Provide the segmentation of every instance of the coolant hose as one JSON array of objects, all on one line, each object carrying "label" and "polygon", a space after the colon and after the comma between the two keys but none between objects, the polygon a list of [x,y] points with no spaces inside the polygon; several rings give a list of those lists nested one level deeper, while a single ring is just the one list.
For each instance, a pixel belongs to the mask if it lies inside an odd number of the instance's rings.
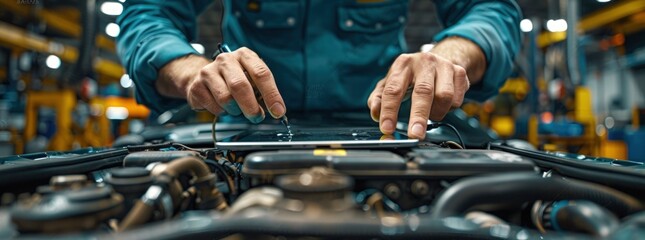
[{"label": "coolant hose", "polygon": [[523,173],[510,173],[485,176],[480,176],[468,178],[458,181],[442,193],[435,202],[435,210],[432,215],[435,219],[461,215],[471,207],[482,204],[518,204],[540,200],[546,201],[567,200],[588,200],[607,208],[619,217],[623,217],[636,212],[643,208],[641,203],[631,196],[608,187],[596,184],[575,180],[556,177],[544,178],[538,175]]},{"label": "coolant hose", "polygon": [[[182,157],[169,162],[166,166],[156,177],[170,177],[167,179],[175,179],[183,174],[191,174],[194,178],[193,183],[200,193],[201,200],[200,205],[202,209],[206,208],[211,209],[222,210],[226,209],[228,205],[223,195],[217,188],[214,181],[215,175],[211,173],[207,165],[200,159],[196,157]],[[154,205],[156,204],[164,190],[160,186],[153,185],[148,190],[141,200],[137,201],[126,217],[120,224],[118,230],[121,231],[141,225],[150,219],[153,213]],[[173,200],[179,199],[181,192],[176,181],[172,181],[165,190],[169,192]]]},{"label": "coolant hose", "polygon": [[174,160],[168,163],[166,168],[163,173],[176,177],[183,173],[189,173],[193,174],[197,178],[202,178],[207,176],[211,173],[208,167],[201,159],[194,157],[183,157]]},{"label": "coolant hose", "polygon": [[132,208],[128,214],[121,222],[117,231],[124,231],[143,224],[147,222],[153,214],[154,207],[144,203],[140,200],[137,200]]},{"label": "coolant hose", "polygon": [[200,209],[210,209],[223,210],[229,207],[223,195],[215,185],[215,175],[210,170],[204,161],[196,157],[184,157],[172,161],[168,163],[166,169],[160,174],[166,174],[170,176],[176,177],[183,173],[192,173],[194,177],[193,184],[195,184],[200,193],[201,199]]},{"label": "coolant hose", "polygon": [[606,237],[617,229],[620,223],[620,222],[611,212],[592,202],[583,200],[581,201],[561,201],[555,202],[552,207],[549,216],[542,216],[543,221],[550,221],[552,226],[557,230],[580,232],[590,234],[599,237]]}]

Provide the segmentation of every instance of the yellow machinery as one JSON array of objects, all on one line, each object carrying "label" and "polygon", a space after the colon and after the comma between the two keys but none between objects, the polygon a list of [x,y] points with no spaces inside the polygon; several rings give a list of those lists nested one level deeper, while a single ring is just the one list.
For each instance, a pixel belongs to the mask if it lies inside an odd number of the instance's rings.
[{"label": "yellow machinery", "polygon": [[109,108],[121,108],[128,112],[127,119],[124,119],[124,122],[120,124],[118,131],[120,135],[128,134],[128,122],[133,119],[145,119],[149,116],[150,112],[146,107],[137,103],[133,98],[111,97],[105,98],[95,98],[90,101],[90,106],[93,113],[85,127],[83,138],[85,143],[90,146],[106,146],[111,144],[113,137],[110,132],[111,127],[110,122],[106,115]]},{"label": "yellow machinery", "polygon": [[24,136],[25,142],[27,142],[35,137],[37,128],[37,115],[39,108],[46,107],[54,109],[56,113],[56,131],[51,140],[48,148],[51,150],[67,150],[71,149],[74,138],[72,131],[72,115],[76,102],[76,96],[74,92],[70,90],[63,90],[65,91],[51,92],[27,92],[27,102],[25,112],[25,125]]},{"label": "yellow machinery", "polygon": [[128,118],[119,130],[120,134],[127,134],[127,122],[131,119],[143,119],[147,118],[150,112],[146,107],[137,104],[135,100],[131,98],[110,97],[104,98],[95,98],[90,101],[90,105],[92,109],[89,119],[85,126],[80,126],[74,125],[72,116],[76,103],[76,94],[70,90],[52,92],[27,92],[27,103],[25,111],[25,122],[24,143],[32,140],[36,135],[38,119],[37,113],[41,107],[45,107],[53,109],[56,115],[56,131],[50,142],[48,149],[58,151],[74,149],[74,143],[77,147],[100,146],[107,146],[111,144],[113,137],[110,131],[111,127],[110,122],[106,116],[106,111],[111,107],[116,107],[126,109],[128,113]]},{"label": "yellow machinery", "polygon": [[550,151],[567,151],[569,146],[577,146],[581,148],[578,153],[595,156],[600,156],[600,144],[598,135],[596,133],[596,121],[592,109],[591,92],[588,87],[578,86],[575,90],[573,121],[582,124],[584,128],[584,132],[581,136],[571,137],[544,135],[539,135],[538,130],[538,124],[539,122],[537,116],[532,116],[529,121],[528,141],[537,147],[541,142],[549,143],[544,145],[544,149]]}]

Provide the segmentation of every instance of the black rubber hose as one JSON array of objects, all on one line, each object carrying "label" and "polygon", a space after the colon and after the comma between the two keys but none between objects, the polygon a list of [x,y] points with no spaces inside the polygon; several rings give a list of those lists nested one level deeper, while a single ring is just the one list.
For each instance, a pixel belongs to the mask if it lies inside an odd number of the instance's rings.
[{"label": "black rubber hose", "polygon": [[551,215],[555,215],[555,218],[550,218],[552,226],[556,226],[560,229],[567,231],[572,231],[586,233],[600,237],[606,237],[618,228],[620,221],[611,213],[602,207],[592,202],[582,200],[584,201],[566,201],[566,205],[559,207],[554,206]]},{"label": "black rubber hose", "polygon": [[259,208],[251,210],[254,215],[242,213],[228,216],[216,213],[196,213],[171,221],[146,225],[140,228],[115,234],[97,235],[97,239],[139,240],[152,239],[219,239],[235,234],[240,233],[242,237],[257,238],[263,234],[297,238],[302,236],[327,239],[427,239],[581,239],[586,236],[573,233],[562,234],[540,233],[534,230],[511,225],[495,226],[488,228],[482,228],[470,221],[459,217],[453,217],[445,219],[434,219],[427,215],[421,215],[411,214],[398,218],[390,216],[385,218],[368,217],[364,213],[356,212],[346,212],[341,216],[337,215],[321,214],[306,216],[306,214],[280,211]]},{"label": "black rubber hose", "polygon": [[489,176],[482,176],[467,178],[459,181],[442,193],[435,202],[432,216],[437,219],[452,216],[457,216],[462,214],[471,207],[482,204],[518,204],[540,200],[546,201],[567,200],[588,200],[605,207],[618,216],[623,217],[636,212],[643,208],[641,203],[629,195],[601,185],[570,179],[564,179],[557,177],[543,178],[537,175],[522,173],[512,173],[508,174],[500,174]]}]

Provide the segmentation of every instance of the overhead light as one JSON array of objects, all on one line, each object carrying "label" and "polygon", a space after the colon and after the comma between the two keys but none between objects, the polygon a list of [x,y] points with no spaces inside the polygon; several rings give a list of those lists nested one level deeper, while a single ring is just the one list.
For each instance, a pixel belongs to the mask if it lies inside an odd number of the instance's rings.
[{"label": "overhead light", "polygon": [[533,24],[531,20],[529,19],[522,19],[520,23],[520,28],[522,32],[531,32],[533,29]]},{"label": "overhead light", "polygon": [[129,114],[129,113],[128,109],[124,107],[108,107],[106,110],[106,116],[108,119],[115,120],[123,120],[127,118]]},{"label": "overhead light", "polygon": [[106,1],[107,2],[103,2],[100,8],[103,13],[107,15],[117,16],[121,14],[123,10],[123,6],[122,4],[118,2]]},{"label": "overhead light", "polygon": [[105,30],[106,34],[112,37],[116,37],[119,35],[120,31],[120,26],[115,23],[108,23]]},{"label": "overhead light", "polygon": [[196,43],[191,43],[191,46],[200,54],[204,54],[205,50],[204,46],[202,44]]},{"label": "overhead light", "polygon": [[120,85],[124,88],[129,88],[133,86],[133,82],[131,78],[130,78],[128,74],[124,74],[120,79]]},{"label": "overhead light", "polygon": [[123,3],[127,0],[119,0],[119,2]]},{"label": "overhead light", "polygon": [[609,2],[612,0],[597,0],[597,2],[604,3]]},{"label": "overhead light", "polygon": [[61,65],[61,59],[58,57],[54,55],[49,55],[46,60],[46,66],[52,69],[58,69]]},{"label": "overhead light", "polygon": [[563,32],[567,30],[567,24],[566,20],[562,19],[559,19],[555,20],[551,19],[547,21],[546,26],[548,31],[553,32]]}]

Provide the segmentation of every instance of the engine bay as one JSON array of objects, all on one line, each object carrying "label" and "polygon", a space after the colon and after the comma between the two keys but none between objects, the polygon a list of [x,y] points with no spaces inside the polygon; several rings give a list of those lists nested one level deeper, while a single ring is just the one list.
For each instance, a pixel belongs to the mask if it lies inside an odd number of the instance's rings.
[{"label": "engine bay", "polygon": [[585,238],[636,239],[645,235],[644,187],[645,167],[636,162],[531,150],[506,141],[496,141],[467,147],[452,141],[424,141],[415,146],[368,148],[320,148],[241,150],[236,151],[213,148],[210,140],[198,136],[203,126],[190,126],[194,134],[189,141],[182,141],[179,127],[155,137],[142,137],[107,148],[92,148],[66,152],[46,152],[0,158],[0,238],[58,239],[78,238],[85,239],[326,239],[330,238],[397,239],[576,239]]}]

